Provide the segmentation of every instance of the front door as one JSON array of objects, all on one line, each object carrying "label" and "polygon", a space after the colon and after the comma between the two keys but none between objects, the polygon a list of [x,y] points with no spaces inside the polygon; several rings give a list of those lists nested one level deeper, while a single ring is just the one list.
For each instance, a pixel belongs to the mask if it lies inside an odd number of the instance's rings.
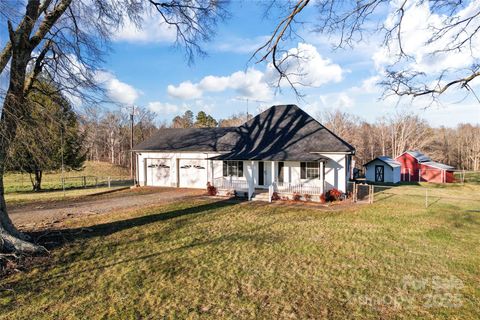
[{"label": "front door", "polygon": [[278,162],[278,181],[279,183],[283,183],[284,181],[284,162]]},{"label": "front door", "polygon": [[375,181],[378,182],[384,182],[384,166],[378,165],[376,165],[375,168]]},{"label": "front door", "polygon": [[262,187],[265,183],[264,174],[264,163],[265,162],[261,161],[259,162],[258,163],[258,185],[262,185]]}]

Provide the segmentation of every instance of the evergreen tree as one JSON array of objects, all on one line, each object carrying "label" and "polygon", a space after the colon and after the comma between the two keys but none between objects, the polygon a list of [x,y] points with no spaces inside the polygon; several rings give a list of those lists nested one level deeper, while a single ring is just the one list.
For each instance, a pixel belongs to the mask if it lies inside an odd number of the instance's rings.
[{"label": "evergreen tree", "polygon": [[203,111],[199,111],[196,117],[195,127],[199,128],[216,127],[218,126],[218,122],[210,115],[207,114]]},{"label": "evergreen tree", "polygon": [[173,118],[172,123],[172,127],[175,128],[190,128],[194,126],[193,120],[194,116],[193,112],[189,110],[188,110],[181,116],[177,116]]},{"label": "evergreen tree", "polygon": [[8,157],[7,167],[9,170],[25,172],[30,174],[33,190],[40,191],[43,171],[60,170],[63,164],[64,170],[77,170],[82,168],[86,153],[82,151],[83,137],[80,133],[77,116],[68,101],[54,88],[44,83],[37,83],[39,90],[32,91],[27,97],[26,103],[35,105],[34,112],[30,114],[28,118],[22,119],[19,124],[17,134]]}]

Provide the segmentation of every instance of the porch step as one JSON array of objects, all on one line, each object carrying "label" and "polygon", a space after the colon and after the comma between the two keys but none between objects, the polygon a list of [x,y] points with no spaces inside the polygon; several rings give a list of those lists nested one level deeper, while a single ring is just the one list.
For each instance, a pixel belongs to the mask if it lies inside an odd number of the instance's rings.
[{"label": "porch step", "polygon": [[255,191],[255,192],[252,196],[251,200],[254,201],[264,201],[268,202],[269,200],[269,195],[268,191],[266,192],[259,192]]}]

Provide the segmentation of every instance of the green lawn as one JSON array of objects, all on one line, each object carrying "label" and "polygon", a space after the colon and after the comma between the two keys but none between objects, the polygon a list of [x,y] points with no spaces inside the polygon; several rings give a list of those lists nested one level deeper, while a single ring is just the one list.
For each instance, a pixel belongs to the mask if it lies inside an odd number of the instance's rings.
[{"label": "green lawn", "polygon": [[67,201],[75,199],[83,198],[87,196],[123,188],[123,187],[100,187],[96,188],[89,188],[71,189],[64,192],[61,190],[52,191],[36,192],[21,192],[7,193],[5,197],[7,204],[12,205],[42,202],[53,201],[58,201],[63,200]]},{"label": "green lawn", "polygon": [[[63,174],[65,181],[65,187],[68,188],[82,187],[84,182],[83,176],[86,176],[85,181],[87,186],[94,186],[97,184],[106,184],[107,178],[112,176],[112,179],[121,179],[123,180],[130,179],[128,169],[105,162],[98,162],[86,161],[82,170],[76,171],[68,171]],[[29,192],[33,191],[29,174],[23,173],[7,173],[4,177],[5,193]],[[44,172],[42,180],[42,188],[46,190],[57,190],[62,189],[62,172]]]},{"label": "green lawn", "polygon": [[27,272],[16,274],[0,281],[0,319],[77,319],[204,318],[211,319],[234,318],[260,318],[413,319],[477,319],[480,302],[480,186],[456,186],[454,191],[438,188],[438,197],[443,189],[446,195],[466,189],[473,201],[440,200],[425,208],[423,198],[396,194],[383,198],[371,205],[322,208],[200,199],[133,211],[112,213],[69,222],[64,232],[67,243],[54,249],[50,260]]}]

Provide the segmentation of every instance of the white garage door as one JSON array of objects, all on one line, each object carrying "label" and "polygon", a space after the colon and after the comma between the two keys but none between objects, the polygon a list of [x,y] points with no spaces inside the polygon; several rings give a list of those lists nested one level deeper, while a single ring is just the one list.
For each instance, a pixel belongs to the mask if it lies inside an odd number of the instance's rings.
[{"label": "white garage door", "polygon": [[147,181],[147,185],[152,186],[170,186],[170,159],[146,159],[147,169],[146,167]]},{"label": "white garage door", "polygon": [[207,160],[191,159],[179,159],[179,186],[189,188],[206,188],[207,180]]}]

